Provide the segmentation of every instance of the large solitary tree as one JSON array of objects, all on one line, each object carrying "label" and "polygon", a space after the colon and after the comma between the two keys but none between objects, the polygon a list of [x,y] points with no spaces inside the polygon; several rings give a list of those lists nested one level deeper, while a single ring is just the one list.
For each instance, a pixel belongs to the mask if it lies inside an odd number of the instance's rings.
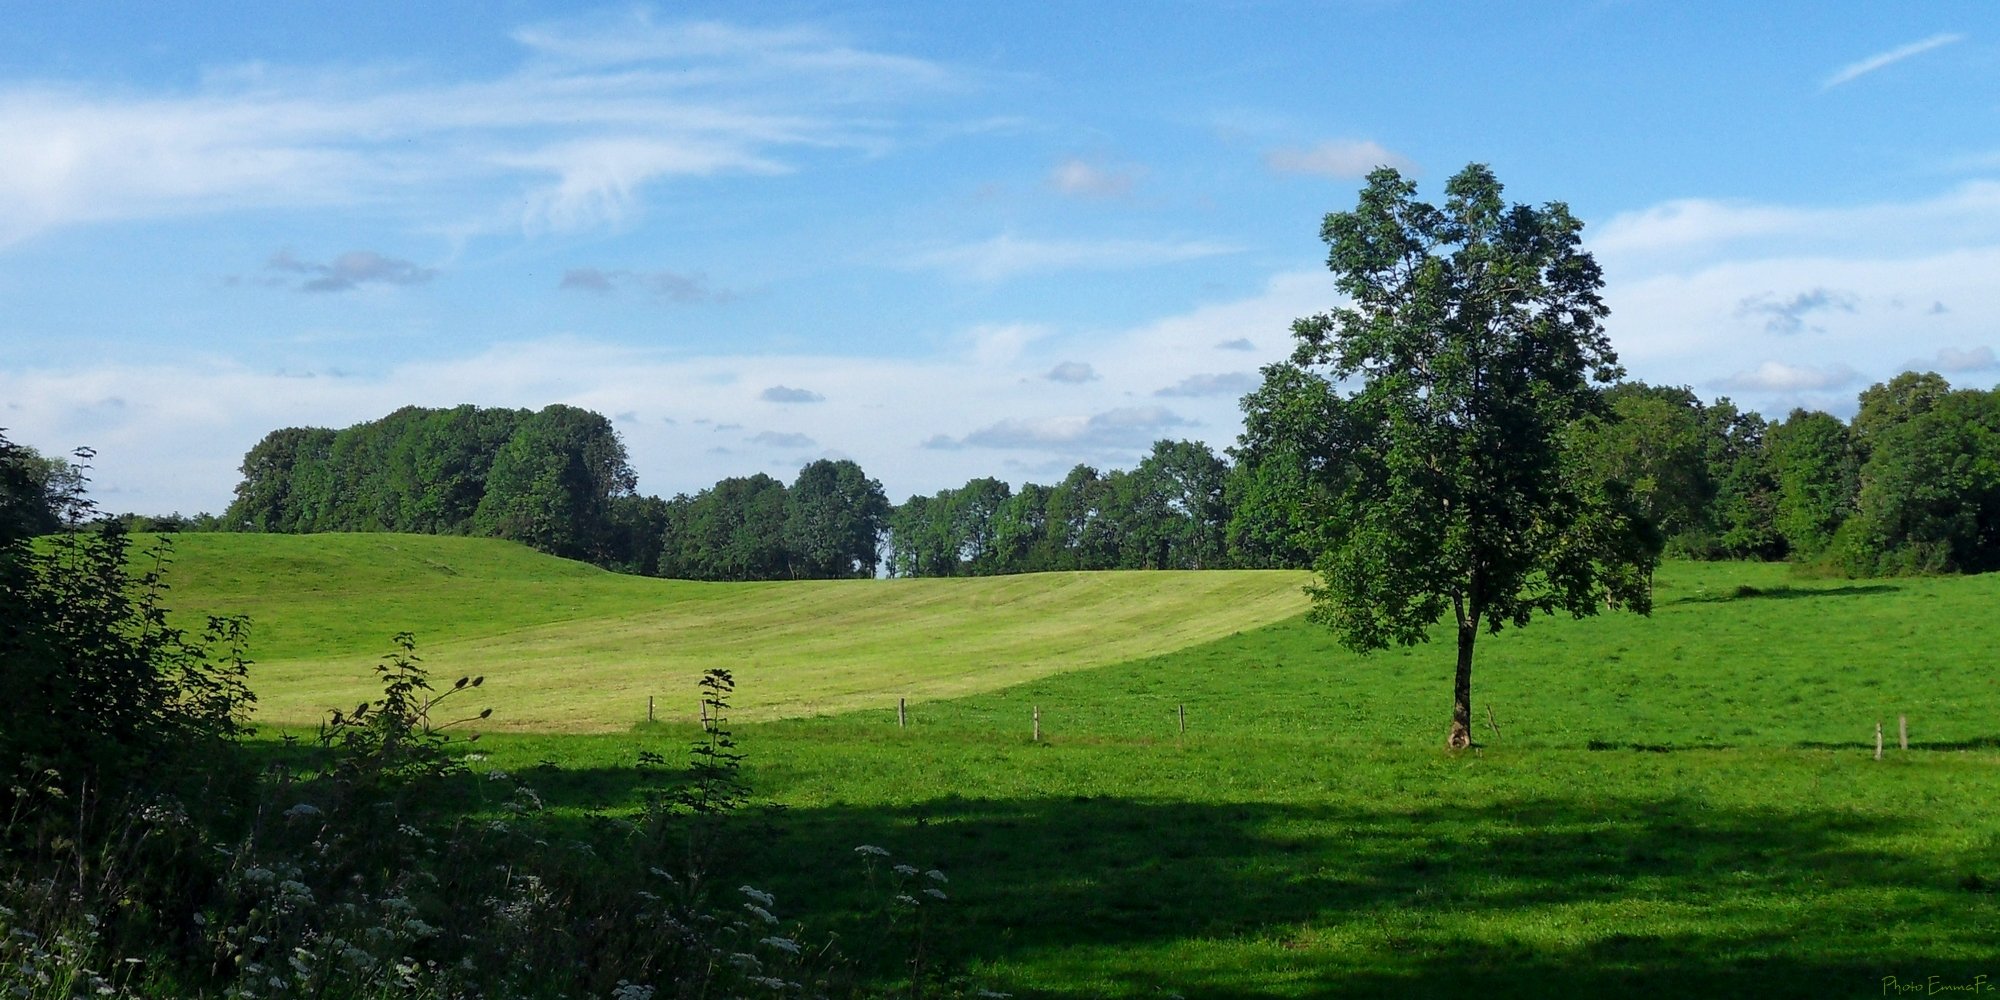
[{"label": "large solitary tree", "polygon": [[1416,186],[1391,168],[1372,172],[1354,210],[1327,215],[1321,232],[1347,306],[1296,321],[1294,363],[1348,385],[1345,472],[1319,545],[1313,615],[1357,651],[1423,642],[1448,611],[1456,627],[1457,655],[1449,746],[1470,746],[1472,657],[1479,631],[1525,626],[1536,613],[1590,614],[1613,604],[1646,614],[1660,541],[1617,484],[1592,474],[1566,447],[1567,429],[1581,417],[1610,415],[1601,388],[1623,374],[1602,326],[1601,269],[1580,244],[1581,223],[1559,202],[1536,208],[1502,201],[1502,186],[1487,167],[1474,164],[1449,180],[1441,208],[1416,200]]}]

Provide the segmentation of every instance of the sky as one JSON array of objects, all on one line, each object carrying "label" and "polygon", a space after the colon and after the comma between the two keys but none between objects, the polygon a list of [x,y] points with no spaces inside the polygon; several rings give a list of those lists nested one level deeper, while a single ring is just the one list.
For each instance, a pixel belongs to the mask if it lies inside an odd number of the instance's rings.
[{"label": "sky", "polygon": [[854,459],[898,501],[984,476],[1053,483],[1076,463],[1128,469],[1161,437],[1231,445],[1260,368],[1288,357],[1292,320],[1339,305],[1318,229],[1326,213],[1350,209],[1370,168],[1395,166],[1431,201],[1466,163],[1488,163],[1516,202],[1569,204],[1606,275],[1607,330],[1631,378],[1689,387],[1777,418],[1799,405],[1850,415],[1859,390],[1911,367],[1984,389],[2000,375],[2000,11],[1993,3],[1329,2],[962,4],[687,3],[598,7],[540,2],[136,5],[10,3],[0,55],[0,428],[47,454],[91,446],[96,499],[114,512],[221,511],[247,448],[279,426],[349,426],[406,405],[586,406],[613,418],[645,492],[669,497],[760,470],[786,480],[818,457]]}]

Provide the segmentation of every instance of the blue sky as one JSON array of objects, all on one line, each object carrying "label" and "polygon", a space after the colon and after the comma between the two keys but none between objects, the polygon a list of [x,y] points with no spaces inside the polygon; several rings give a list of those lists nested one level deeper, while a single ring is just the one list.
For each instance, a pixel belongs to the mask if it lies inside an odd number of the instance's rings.
[{"label": "blue sky", "polygon": [[602,8],[542,3],[138,6],[89,3],[14,5],[0,53],[0,427],[46,452],[94,446],[100,501],[114,510],[193,512],[226,506],[243,451],[279,425],[345,426],[405,405],[583,405],[614,416],[646,493],[694,492],[727,475],[791,473],[818,456],[854,458],[898,500],[984,475],[1051,482],[1076,462],[1126,468],[1159,436],[1230,444],[1257,369],[1288,354],[1290,320],[1337,303],[1317,232],[1323,214],[1351,207],[1363,173],[1380,163],[1412,172],[1427,197],[1467,161],[1488,162],[1518,201],[1567,201],[1606,270],[1611,336],[1632,376],[1727,396],[1775,417],[1800,404],[1850,413],[1856,391],[1912,365],[1982,388],[2000,379],[2000,14],[1991,4],[1367,3],[1337,4],[688,4]]}]

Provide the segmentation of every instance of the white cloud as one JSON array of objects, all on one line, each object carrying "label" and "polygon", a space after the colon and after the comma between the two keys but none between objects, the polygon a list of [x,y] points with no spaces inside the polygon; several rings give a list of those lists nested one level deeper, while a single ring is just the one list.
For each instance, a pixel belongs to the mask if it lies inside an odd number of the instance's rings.
[{"label": "white cloud", "polygon": [[[1768,293],[1746,298],[1739,303],[1737,313],[1743,316],[1766,315],[1765,329],[1769,332],[1783,334],[1795,334],[1808,329],[1806,318],[1815,313],[1831,310],[1853,313],[1856,306],[1854,296],[1820,287],[1783,299]],[[1812,327],[1816,332],[1821,328]]]},{"label": "white cloud", "polygon": [[19,84],[0,87],[0,132],[9,138],[0,165],[0,248],[66,225],[259,208],[370,204],[398,206],[416,222],[441,229],[466,224],[563,230],[624,223],[641,210],[648,186],[667,177],[784,172],[811,151],[843,148],[877,153],[895,142],[899,128],[880,113],[914,96],[953,86],[954,71],[919,59],[857,50],[827,32],[804,29],[751,30],[710,23],[656,25],[644,13],[526,29],[514,36],[534,58],[516,70],[487,78],[435,84],[370,70],[314,74],[259,67],[212,75],[190,92],[165,97]]},{"label": "white cloud", "polygon": [[763,401],[786,404],[811,403],[825,402],[825,396],[817,392],[800,388],[794,388],[782,385],[775,385],[760,391],[758,398]]},{"label": "white cloud", "polygon": [[1235,373],[1191,375],[1173,385],[1156,390],[1152,395],[1164,397],[1240,396],[1257,388],[1260,379],[1252,373],[1236,372]]},{"label": "white cloud", "polygon": [[1310,147],[1290,147],[1274,149],[1266,153],[1264,160],[1267,168],[1279,173],[1315,175],[1341,179],[1361,178],[1378,167],[1389,167],[1408,172],[1416,166],[1412,161],[1372,140],[1327,140]]},{"label": "white cloud", "polygon": [[[2000,184],[1981,181],[1915,200],[1839,206],[1812,206],[1684,200],[1627,213],[1585,231],[1586,244],[1605,267],[1610,337],[1633,378],[1691,386],[1705,395],[1728,392],[1742,405],[1776,416],[1795,404],[1851,410],[1853,385],[1835,385],[1844,371],[1877,381],[1899,372],[1912,356],[1951,359],[1943,352],[1989,341],[1993,331],[1983,318],[2000,313],[2000,237]],[[1766,368],[1768,362],[1802,371]]]},{"label": "white cloud", "polygon": [[1944,374],[1965,373],[1987,371],[2000,367],[2000,360],[1990,346],[1980,346],[1971,348],[1944,347],[1939,349],[1930,359],[1917,359],[1909,361],[1903,366],[1905,370],[1920,371],[1934,371]]},{"label": "white cloud", "polygon": [[1051,381],[1069,384],[1079,384],[1094,381],[1100,377],[1089,363],[1070,361],[1063,361],[1051,368],[1044,377]]},{"label": "white cloud", "polygon": [[727,303],[737,298],[733,291],[711,288],[704,274],[684,274],[669,270],[642,271],[581,267],[567,270],[559,283],[559,288],[608,295],[623,287],[633,287],[651,294],[661,300],[682,304],[701,303]]},{"label": "white cloud", "polygon": [[[948,349],[931,359],[806,354],[691,356],[672,349],[625,347],[573,336],[507,343],[475,353],[335,372],[280,372],[194,358],[159,366],[119,365],[0,371],[0,421],[12,439],[55,453],[84,444],[98,448],[96,488],[114,506],[146,512],[219,510],[227,504],[243,453],[270,430],[286,426],[344,427],[409,405],[541,407],[559,401],[616,415],[644,491],[663,495],[700,490],[725,477],[763,471],[789,480],[800,452],[847,455],[884,483],[894,499],[956,485],[980,475],[1056,477],[1077,461],[1129,469],[1158,437],[1197,437],[1218,448],[1231,444],[1241,422],[1233,397],[1179,397],[1168,410],[1148,397],[1153,390],[1199,373],[1219,342],[1248,330],[1285,331],[1293,318],[1333,304],[1332,280],[1323,270],[1277,275],[1253,296],[1210,304],[1121,330],[1092,334],[1021,327],[1034,334],[983,360],[965,336],[940,338]],[[803,391],[824,399],[810,406],[810,427],[770,427],[775,407],[745,386]],[[1086,365],[1099,377],[1085,390],[1044,377],[1063,361]],[[814,446],[781,436],[806,433]]]},{"label": "white cloud", "polygon": [[273,254],[266,264],[269,269],[310,276],[299,285],[300,290],[308,292],[334,292],[349,291],[366,284],[411,285],[426,283],[436,275],[435,269],[365,250],[348,251],[325,263],[301,260],[288,248]]},{"label": "white cloud", "polygon": [[1009,365],[1016,361],[1030,346],[1051,336],[1053,331],[1045,325],[1021,323],[979,325],[969,330],[959,339],[969,342],[971,359],[980,366],[993,367]]},{"label": "white cloud", "polygon": [[974,281],[997,282],[1027,274],[1087,270],[1118,270],[1162,265],[1239,252],[1237,247],[1208,241],[1159,241],[1120,239],[1063,239],[1043,240],[1019,238],[1009,234],[1002,234],[983,241],[927,251],[909,258],[910,265],[941,270]]},{"label": "white cloud", "polygon": [[1815,366],[1795,365],[1777,361],[1766,361],[1752,370],[1713,380],[1713,384],[1726,389],[1774,393],[1793,393],[1837,389],[1856,383],[1861,377],[1857,371],[1846,365]]},{"label": "white cloud", "polygon": [[1058,163],[1049,174],[1048,185],[1060,193],[1074,197],[1099,198],[1117,198],[1129,195],[1138,181],[1138,172],[1131,169],[1122,170],[1102,168],[1081,159],[1069,158]]},{"label": "white cloud", "polygon": [[1093,454],[1108,451],[1121,451],[1139,447],[1194,423],[1162,406],[1117,408],[1092,414],[1034,419],[1006,419],[973,431],[954,442],[947,438],[930,438],[925,445],[934,448],[963,447]]},{"label": "white cloud", "polygon": [[1858,78],[1914,56],[1963,40],[1965,36],[1957,33],[1943,33],[1870,56],[1843,67],[1823,81],[1821,89],[1826,90],[1851,82]]},{"label": "white cloud", "polygon": [[1863,255],[1885,257],[1934,254],[1947,247],[1991,244],[2000,229],[2000,182],[1981,180],[1921,200],[1832,207],[1809,207],[1685,198],[1614,216],[1585,230],[1585,243],[1611,271],[1644,272],[1707,267],[1730,257],[1796,255]]},{"label": "white cloud", "polygon": [[774,447],[797,449],[814,447],[817,443],[813,438],[803,433],[789,432],[761,431],[749,439],[751,443]]}]

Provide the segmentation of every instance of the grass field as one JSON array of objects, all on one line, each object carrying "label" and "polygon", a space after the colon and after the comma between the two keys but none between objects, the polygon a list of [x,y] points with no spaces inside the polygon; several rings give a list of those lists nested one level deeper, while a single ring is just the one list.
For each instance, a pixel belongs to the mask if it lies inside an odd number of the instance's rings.
[{"label": "grass field", "polygon": [[871,580],[709,584],[622,576],[494,540],[382,534],[179,536],[169,574],[173,607],[195,614],[247,614],[253,619],[259,720],[275,726],[310,726],[334,706],[351,706],[372,692],[370,668],[399,630],[416,633],[426,665],[439,675],[484,674],[498,729],[571,732],[616,731],[645,720],[649,695],[665,718],[696,717],[695,682],[709,666],[731,668],[744,689],[737,714],[747,720],[827,713],[992,690],[1062,671],[1100,666],[1175,649],[1286,618],[1302,610],[1304,574],[1285,572],[1115,574],[1087,573],[963,580]]},{"label": "grass field", "polygon": [[[1165,606],[1203,578],[1155,574],[944,582],[879,614],[895,664],[940,684],[899,729],[891,701],[870,695],[842,713],[748,712],[736,732],[756,794],[783,807],[743,874],[777,893],[782,914],[834,932],[864,957],[876,943],[857,916],[871,905],[852,848],[869,843],[950,875],[952,942],[984,982],[1023,997],[1607,996],[1901,996],[2000,981],[2000,673],[1994,669],[2000,578],[1798,582],[1779,566],[1671,564],[1660,572],[1655,615],[1551,620],[1482,641],[1474,684],[1481,748],[1461,755],[1443,751],[1451,660],[1449,643],[1358,658],[1285,610],[1298,578],[1281,579],[1265,618],[1176,636],[993,679],[969,675],[959,642],[1035,625],[1067,600],[1036,591],[1112,594],[1077,627],[1108,647],[1188,613]],[[743,704],[770,705],[760,687],[889,692],[830,672],[792,682],[782,664],[830,665],[781,647],[813,632],[865,627],[865,613],[801,584],[716,589],[609,578],[516,553],[521,579],[499,562],[420,585],[394,578],[343,589],[337,567],[294,549],[292,591],[321,574],[329,610],[291,632],[265,630],[279,648],[258,668],[366,670],[367,656],[314,657],[314,629],[371,650],[398,627],[441,635],[433,651],[663,613],[654,600],[724,636],[755,608],[812,608],[813,624],[774,629],[739,648]],[[585,837],[599,815],[628,809],[650,779],[632,765],[642,749],[674,756],[696,730],[678,722],[609,732],[514,732],[489,738],[482,767],[525,773],[545,791],[551,823]],[[278,574],[226,537],[205,555],[183,539],[176,606],[207,611],[206,595],[266,595],[268,613],[303,614],[320,599],[261,583]],[[487,668],[492,704],[543,703],[541,727],[575,725],[555,701],[582,676],[541,674],[527,661],[512,676]],[[1111,605],[1148,593],[1153,624],[1112,619]],[[277,672],[258,673],[266,703],[302,704]],[[612,641],[575,664],[613,670]],[[518,631],[482,631],[481,619],[520,614]],[[1876,721],[1887,722],[1888,758],[1872,760]],[[1912,749],[1896,749],[1896,717],[1909,716]],[[859,644],[847,671],[876,670]],[[1033,710],[1041,710],[1043,742],[1029,741]],[[504,687],[555,678],[521,696]]]}]

